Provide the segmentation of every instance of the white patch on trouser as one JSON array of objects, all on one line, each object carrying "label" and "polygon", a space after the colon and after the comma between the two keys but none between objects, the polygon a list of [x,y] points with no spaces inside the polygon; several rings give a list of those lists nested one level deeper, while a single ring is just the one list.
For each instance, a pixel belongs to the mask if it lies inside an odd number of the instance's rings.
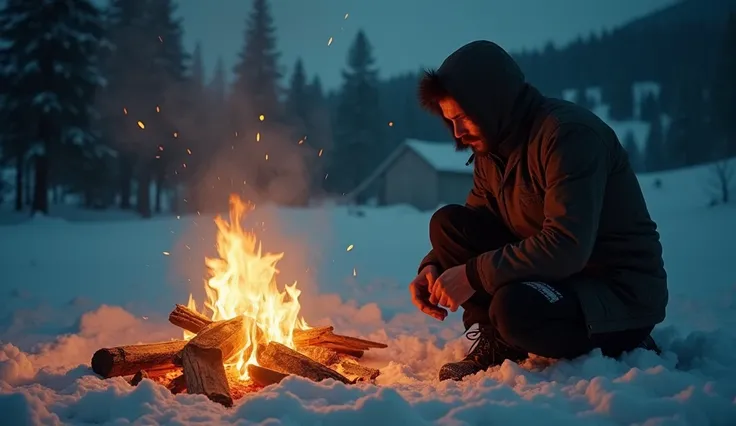
[{"label": "white patch on trouser", "polygon": [[536,290],[546,298],[550,303],[554,303],[563,298],[562,294],[553,287],[543,282],[538,282],[524,282],[522,283]]}]

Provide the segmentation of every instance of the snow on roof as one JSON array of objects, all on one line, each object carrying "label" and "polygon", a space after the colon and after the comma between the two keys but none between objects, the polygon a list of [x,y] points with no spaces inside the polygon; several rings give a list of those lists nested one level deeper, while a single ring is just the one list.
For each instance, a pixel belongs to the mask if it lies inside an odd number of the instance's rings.
[{"label": "snow on roof", "polygon": [[473,174],[473,167],[466,164],[471,155],[470,151],[459,152],[455,150],[455,143],[451,141],[441,142],[429,142],[412,139],[408,139],[405,143],[409,149],[413,150],[436,170],[442,172],[464,173]]}]

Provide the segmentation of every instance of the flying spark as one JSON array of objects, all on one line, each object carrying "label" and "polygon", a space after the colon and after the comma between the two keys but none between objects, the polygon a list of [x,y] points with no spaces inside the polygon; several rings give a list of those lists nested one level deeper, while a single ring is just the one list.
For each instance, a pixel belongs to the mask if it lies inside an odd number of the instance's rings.
[{"label": "flying spark", "polygon": [[138,125],[141,129],[145,129],[145,125],[142,121],[138,121],[137,123]]}]

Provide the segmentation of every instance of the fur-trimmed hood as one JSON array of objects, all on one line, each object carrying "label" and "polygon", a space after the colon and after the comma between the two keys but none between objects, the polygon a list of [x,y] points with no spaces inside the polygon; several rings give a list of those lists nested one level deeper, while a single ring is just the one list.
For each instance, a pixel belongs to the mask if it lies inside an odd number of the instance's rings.
[{"label": "fur-trimmed hood", "polygon": [[[481,40],[464,45],[449,56],[437,70],[426,70],[419,84],[418,94],[422,106],[431,112],[443,117],[438,104],[439,99],[448,96],[456,100],[465,112],[480,128],[492,152],[503,155],[504,150],[518,142],[518,131],[544,98],[536,89],[526,82],[525,75],[511,56],[503,49],[493,42]],[[456,149],[461,150],[469,149],[456,139]],[[453,124],[445,120],[451,130]]]}]

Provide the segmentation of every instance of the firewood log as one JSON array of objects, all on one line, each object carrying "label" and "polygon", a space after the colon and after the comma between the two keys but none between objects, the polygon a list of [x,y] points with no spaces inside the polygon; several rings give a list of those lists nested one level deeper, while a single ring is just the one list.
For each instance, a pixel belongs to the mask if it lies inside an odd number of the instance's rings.
[{"label": "firewood log", "polygon": [[182,360],[187,391],[190,394],[203,394],[213,401],[228,407],[232,406],[233,402],[223,362],[243,350],[246,343],[245,327],[247,322],[245,317],[239,316],[230,320],[212,323],[204,328],[186,344],[182,351]]},{"label": "firewood log", "polygon": [[156,369],[174,369],[176,365],[176,354],[184,348],[186,341],[180,340],[163,342],[98,349],[93,355],[91,365],[94,372],[104,378],[133,375],[141,370]]},{"label": "firewood log", "polygon": [[173,393],[171,394],[177,394],[185,392],[187,389],[186,377],[182,374],[172,379],[166,387]]},{"label": "firewood log", "polygon": [[303,347],[297,346],[297,351],[302,354],[307,356],[312,359],[322,364],[327,366],[338,363],[341,359],[340,353],[328,348],[316,346],[307,346]]},{"label": "firewood log", "polygon": [[251,364],[247,366],[247,370],[251,380],[257,385],[265,387],[269,385],[278,383],[289,375],[266,368]]},{"label": "firewood log", "polygon": [[294,330],[293,340],[295,345],[300,346],[300,345],[304,346],[308,345],[306,342],[328,333],[332,333],[334,329],[332,326],[321,326],[313,328],[304,330],[298,329]]},{"label": "firewood log", "polygon": [[206,326],[212,323],[213,321],[201,314],[190,309],[183,305],[176,304],[174,309],[169,316],[169,322],[178,327],[196,334]]},{"label": "firewood log", "polygon": [[[362,356],[362,351],[372,348],[387,348],[386,344],[353,337],[333,334],[333,326],[322,326],[304,330],[294,330],[293,340],[295,345],[299,347],[314,346],[322,346],[332,348],[339,352],[349,354],[356,357]],[[212,323],[207,317],[192,310],[183,305],[177,304],[174,310],[170,313],[169,320],[172,324],[196,334],[204,327]]]},{"label": "firewood log", "polygon": [[351,381],[370,381],[376,379],[380,374],[380,370],[363,366],[355,362],[347,360],[344,360],[337,364],[335,369]]},{"label": "firewood log", "polygon": [[264,367],[279,372],[286,374],[292,374],[318,381],[330,378],[348,384],[352,382],[339,373],[284,345],[274,342],[270,342],[263,351],[259,351],[257,358],[259,364]]}]

